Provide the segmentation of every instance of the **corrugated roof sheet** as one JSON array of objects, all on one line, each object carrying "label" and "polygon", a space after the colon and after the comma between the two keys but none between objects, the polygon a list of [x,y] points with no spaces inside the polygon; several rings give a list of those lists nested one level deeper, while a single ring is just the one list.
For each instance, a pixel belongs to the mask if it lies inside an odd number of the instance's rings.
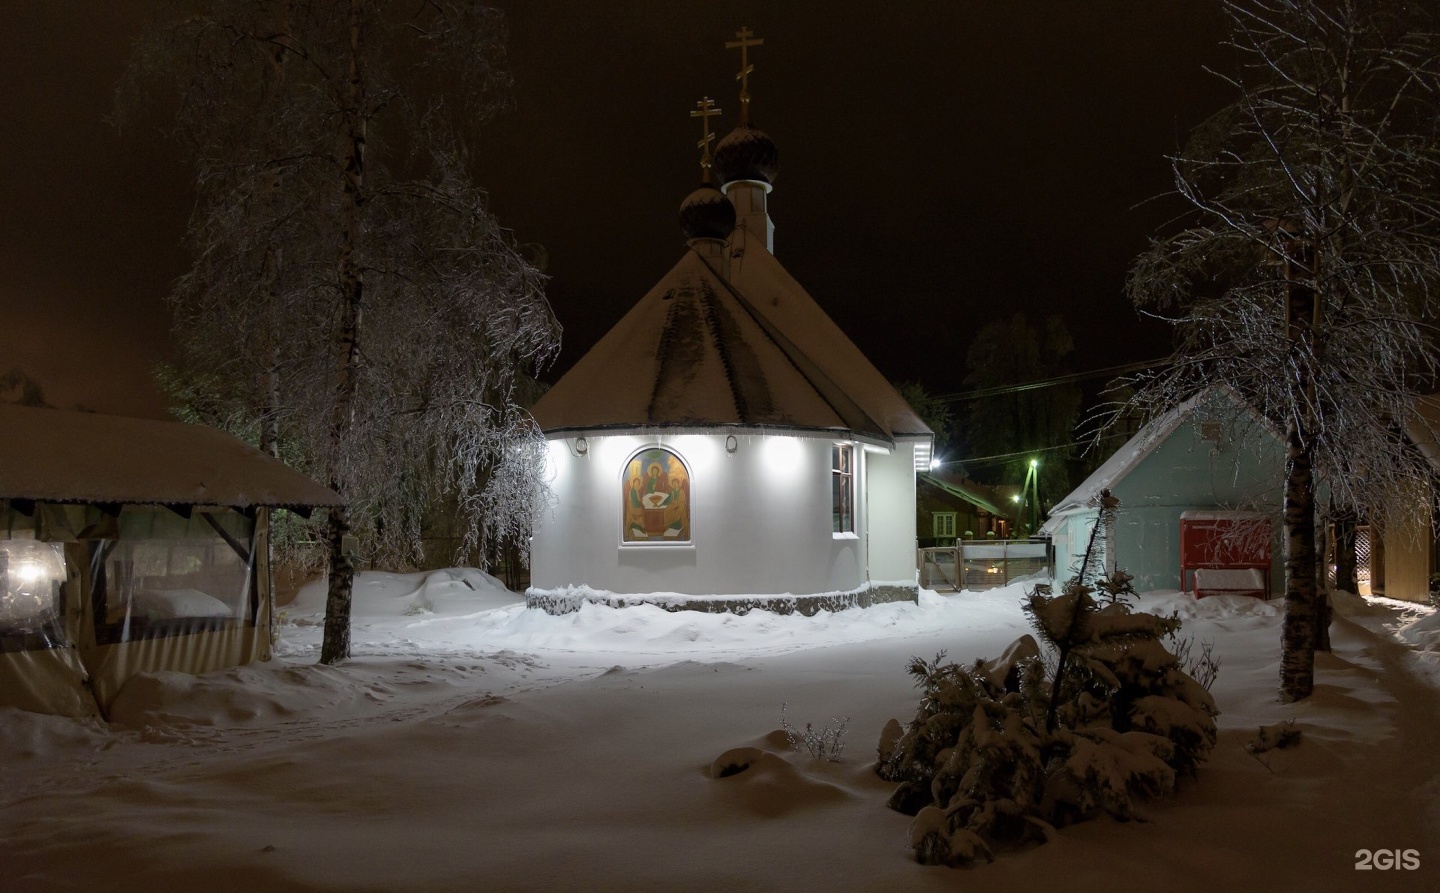
[{"label": "corrugated roof sheet", "polygon": [[67,411],[0,405],[0,497],[50,502],[195,505],[313,507],[342,506],[344,501],[333,492],[230,434],[204,426]]}]

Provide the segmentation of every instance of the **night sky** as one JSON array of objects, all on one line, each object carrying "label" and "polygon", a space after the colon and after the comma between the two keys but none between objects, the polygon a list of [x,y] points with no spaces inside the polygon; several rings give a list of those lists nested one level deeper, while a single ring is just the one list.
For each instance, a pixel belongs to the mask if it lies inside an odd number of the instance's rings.
[{"label": "night sky", "polygon": [[[484,128],[474,173],[519,241],[545,247],[553,307],[565,329],[563,356],[543,377],[553,380],[583,354],[680,256],[677,205],[698,181],[693,103],[709,94],[723,107],[721,135],[735,123],[737,53],[722,46],[744,24],[766,43],[752,52],[752,123],[771,134],[781,150],[781,168],[771,198],[777,256],[888,377],[920,380],[935,393],[959,391],[971,336],[993,316],[1063,314],[1079,344],[1073,367],[1086,370],[1161,355],[1170,349],[1167,329],[1138,320],[1122,294],[1125,269],[1152,233],[1184,208],[1173,197],[1147,202],[1171,188],[1167,154],[1228,98],[1225,86],[1202,66],[1225,67],[1219,11],[1202,0],[1047,0],[1043,2],[737,2],[733,0],[515,0],[506,3],[516,107]],[[150,5],[142,0],[6,0],[0,17],[0,373],[18,364],[43,384],[52,404],[159,417],[164,405],[148,370],[171,350],[163,294],[189,264],[181,242],[192,201],[188,165],[153,127],[119,134],[106,122],[117,78]]]}]

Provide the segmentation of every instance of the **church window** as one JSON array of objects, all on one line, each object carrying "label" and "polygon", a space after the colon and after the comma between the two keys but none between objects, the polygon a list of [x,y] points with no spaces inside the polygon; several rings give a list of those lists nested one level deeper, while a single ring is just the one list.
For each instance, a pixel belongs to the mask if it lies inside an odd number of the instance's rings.
[{"label": "church window", "polygon": [[854,447],[849,444],[835,444],[832,448],[832,532],[837,533],[853,533],[855,529],[854,520]]},{"label": "church window", "polygon": [[691,541],[690,475],[685,463],[677,454],[660,447],[651,447],[642,450],[631,457],[626,466],[622,481],[622,542],[627,544],[642,543],[687,543]]}]

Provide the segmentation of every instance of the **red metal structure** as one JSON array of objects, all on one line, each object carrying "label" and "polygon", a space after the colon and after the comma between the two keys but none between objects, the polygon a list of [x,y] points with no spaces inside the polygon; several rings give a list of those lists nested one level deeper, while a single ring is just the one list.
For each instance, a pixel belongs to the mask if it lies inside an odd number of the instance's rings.
[{"label": "red metal structure", "polygon": [[1272,521],[1269,515],[1252,512],[1186,511],[1180,517],[1180,577],[1182,589],[1199,597],[1224,594],[1268,598],[1272,548]]}]

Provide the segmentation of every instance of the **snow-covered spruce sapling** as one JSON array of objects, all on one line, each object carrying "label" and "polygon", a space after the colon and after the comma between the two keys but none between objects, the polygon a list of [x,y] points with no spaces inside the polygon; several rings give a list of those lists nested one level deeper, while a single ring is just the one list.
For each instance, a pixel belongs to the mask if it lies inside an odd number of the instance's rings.
[{"label": "snow-covered spruce sapling", "polygon": [[833,718],[835,725],[817,729],[808,721],[803,729],[798,729],[790,725],[786,716],[788,702],[783,702],[779,720],[782,729],[791,748],[797,752],[806,751],[814,759],[832,762],[840,762],[845,748],[844,736],[847,732],[849,717]]},{"label": "snow-covered spruce sapling", "polygon": [[[1043,842],[1052,828],[1105,813],[1121,819],[1133,818],[1137,802],[1172,792],[1177,776],[1192,773],[1214,745],[1216,707],[1205,688],[1187,674],[1161,640],[1179,627],[1179,620],[1135,612],[1118,596],[1102,606],[1093,596],[1091,587],[1075,579],[1054,597],[1040,586],[1024,602],[1038,636],[1018,639],[1001,658],[964,667],[943,660],[913,659],[909,668],[923,694],[914,720],[904,727],[892,720],[882,734],[876,773],[899,784],[889,805],[915,816],[910,841],[919,862],[961,866],[993,857],[994,849]],[[1122,595],[1129,581],[1104,577],[1102,591]]]}]

